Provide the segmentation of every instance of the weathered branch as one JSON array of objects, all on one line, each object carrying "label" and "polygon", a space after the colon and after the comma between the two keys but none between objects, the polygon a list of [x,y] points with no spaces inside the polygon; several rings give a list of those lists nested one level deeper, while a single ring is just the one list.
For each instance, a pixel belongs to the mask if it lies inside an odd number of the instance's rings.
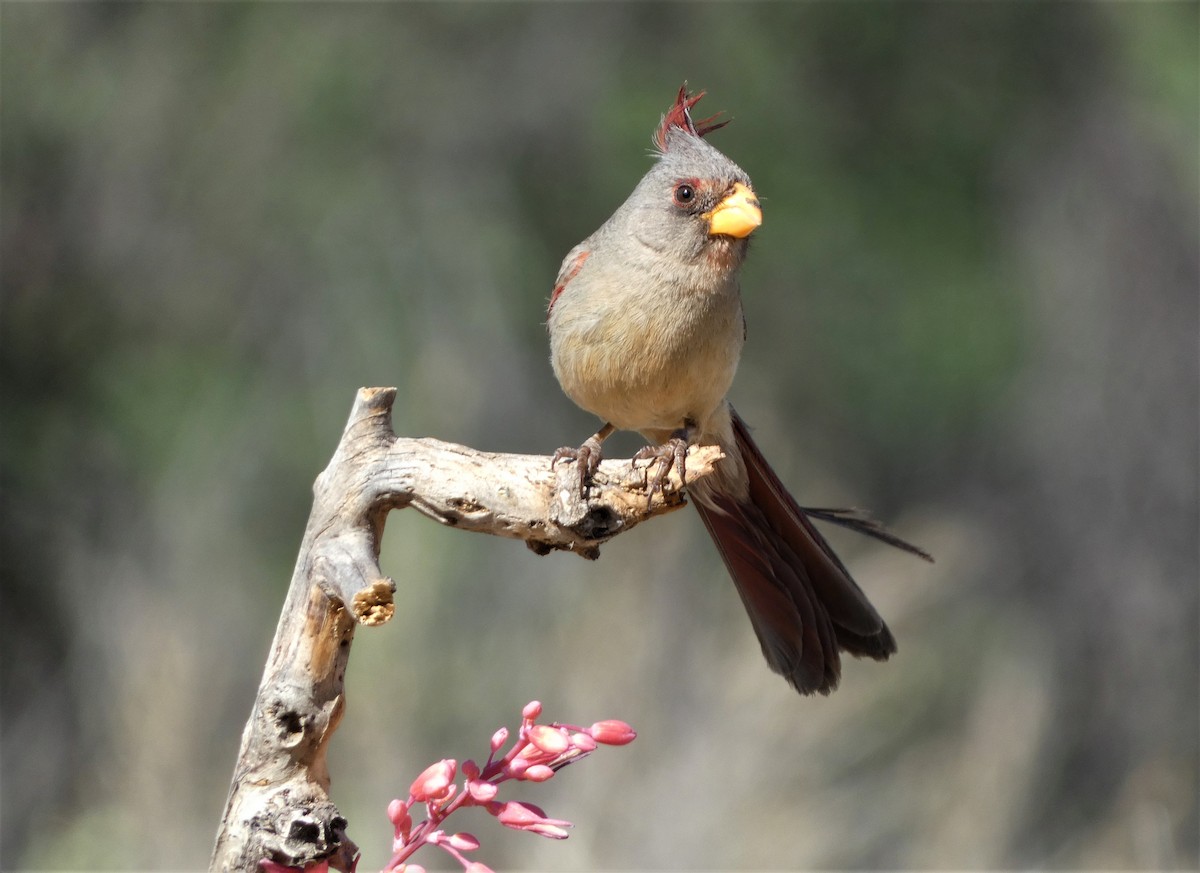
[{"label": "weathered branch", "polygon": [[[297,867],[327,858],[333,868],[349,872],[358,849],[345,834],[347,823],[330,800],[326,750],[343,712],[345,670],[356,625],[381,625],[393,616],[395,583],[378,568],[379,546],[388,510],[410,507],[442,523],[462,529],[521,539],[540,554],[563,549],[594,560],[603,542],[645,520],[684,505],[678,476],[672,472],[663,495],[647,505],[644,467],[629,461],[603,461],[585,500],[579,495],[576,465],[564,461],[551,469],[550,457],[486,453],[432,439],[396,438],[390,420],[395,389],[360,389],[334,457],[314,483],[314,503],[267,664],[243,740],[209,869],[256,872],[262,858]],[[710,474],[721,453],[710,447],[692,449],[688,457],[689,482]]]}]

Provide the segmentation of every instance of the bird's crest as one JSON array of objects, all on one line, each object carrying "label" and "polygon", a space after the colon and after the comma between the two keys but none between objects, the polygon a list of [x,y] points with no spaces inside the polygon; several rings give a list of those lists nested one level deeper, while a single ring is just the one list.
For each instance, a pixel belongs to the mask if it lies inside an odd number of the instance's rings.
[{"label": "bird's crest", "polygon": [[654,141],[660,153],[667,152],[667,135],[672,128],[678,128],[697,137],[703,137],[709,133],[726,125],[729,120],[712,124],[722,113],[718,113],[699,121],[694,121],[691,116],[691,109],[706,93],[701,91],[693,95],[688,95],[686,83],[679,90],[675,103],[662,118],[659,128],[655,132]]}]

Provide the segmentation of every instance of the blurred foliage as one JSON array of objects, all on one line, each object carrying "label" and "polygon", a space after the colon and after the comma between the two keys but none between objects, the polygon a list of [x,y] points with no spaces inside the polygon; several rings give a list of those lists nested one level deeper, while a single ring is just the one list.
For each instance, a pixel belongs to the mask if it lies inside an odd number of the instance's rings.
[{"label": "blurred foliage", "polygon": [[750,337],[733,397],[802,503],[867,505],[939,557],[932,569],[835,532],[834,541],[900,637],[901,655],[887,666],[848,664],[842,690],[829,699],[799,699],[767,670],[716,555],[686,512],[621,537],[596,565],[443,529],[406,513],[390,518],[382,561],[401,586],[393,625],[357,635],[346,718],[332,748],[333,790],[371,869],[386,859],[386,802],[432,759],[477,754],[492,730],[537,696],[553,719],[626,718],[642,735],[630,749],[545,785],[545,806],[579,825],[565,844],[483,833],[490,863],[516,868],[1189,868],[1198,865],[1197,294],[1200,100],[1196,4],[815,4],[17,4],[0,7],[0,394],[3,632],[0,868],[193,869],[205,863],[317,474],[328,460],[358,385],[397,385],[396,430],[499,450],[546,453],[595,427],[560,394],[548,366],[542,313],[560,258],[619,205],[648,164],[649,134],[683,79],[736,120],[713,140],[752,174],[767,214],[743,278]]}]

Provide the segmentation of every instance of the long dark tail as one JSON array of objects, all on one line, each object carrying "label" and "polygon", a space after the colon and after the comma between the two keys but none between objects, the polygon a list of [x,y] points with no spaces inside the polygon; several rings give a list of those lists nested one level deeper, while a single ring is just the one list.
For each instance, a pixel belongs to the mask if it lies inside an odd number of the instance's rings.
[{"label": "long dark tail", "polygon": [[841,668],[839,650],[883,661],[898,650],[890,630],[807,516],[844,525],[929,559],[927,553],[893,536],[874,521],[856,511],[802,508],[795,502],[764,459],[740,417],[731,409],[733,440],[745,466],[749,485],[748,498],[710,489],[696,493],[693,501],[731,573],[770,666],[803,694],[831,692],[838,684]]}]

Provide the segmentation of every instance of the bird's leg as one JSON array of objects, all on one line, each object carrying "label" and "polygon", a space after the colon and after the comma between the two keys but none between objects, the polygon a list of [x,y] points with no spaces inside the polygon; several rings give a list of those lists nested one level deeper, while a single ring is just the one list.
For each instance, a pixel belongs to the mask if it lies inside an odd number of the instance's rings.
[{"label": "bird's leg", "polygon": [[[662,492],[665,480],[673,466],[678,470],[681,482],[686,488],[686,457],[689,444],[697,429],[697,423],[691,418],[684,420],[684,426],[674,431],[669,439],[662,444],[645,446],[633,456],[633,461],[651,459],[651,463],[646,468],[648,500],[652,502],[655,492]],[[657,470],[651,480],[649,471],[657,466]]]},{"label": "bird's leg", "polygon": [[578,448],[564,447],[557,449],[552,459],[551,468],[560,460],[566,459],[574,461],[578,464],[580,496],[586,492],[587,482],[594,476],[602,458],[602,442],[610,436],[616,429],[611,423],[606,423],[597,433],[590,437]]}]

